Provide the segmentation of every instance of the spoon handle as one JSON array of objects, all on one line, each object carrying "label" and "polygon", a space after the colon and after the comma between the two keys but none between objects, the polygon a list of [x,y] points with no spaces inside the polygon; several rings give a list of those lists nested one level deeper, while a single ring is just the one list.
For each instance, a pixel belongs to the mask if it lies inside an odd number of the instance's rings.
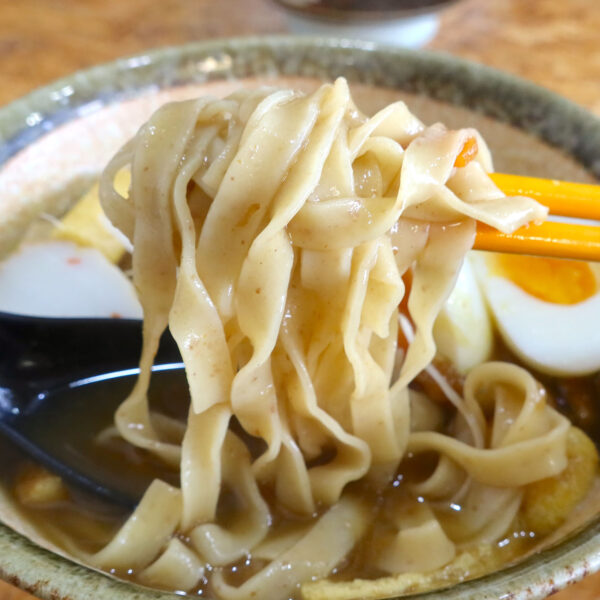
[{"label": "spoon handle", "polygon": [[[16,384],[31,391],[51,387],[82,376],[137,365],[141,351],[142,337],[142,322],[138,320],[85,318],[50,318],[26,316],[0,312],[0,377],[12,387]],[[164,362],[180,360],[179,350],[167,330],[163,335],[157,360]]]},{"label": "spoon handle", "polygon": [[131,496],[118,489],[109,487],[89,476],[85,473],[72,467],[65,462],[56,458],[32,441],[11,424],[0,419],[0,435],[4,436],[36,462],[52,472],[57,474],[67,483],[102,500],[133,510],[139,501],[139,498]]}]

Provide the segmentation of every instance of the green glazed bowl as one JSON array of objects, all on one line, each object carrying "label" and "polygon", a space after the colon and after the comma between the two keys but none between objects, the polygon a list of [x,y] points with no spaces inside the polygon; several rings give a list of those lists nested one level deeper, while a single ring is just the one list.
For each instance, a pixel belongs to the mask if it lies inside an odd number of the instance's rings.
[{"label": "green glazed bowl", "polygon": [[[90,125],[79,130],[76,139],[91,142],[103,135],[114,135],[109,123],[103,131],[97,118],[103,111],[184,86],[221,90],[229,85],[254,79],[277,82],[329,80],[342,75],[361,90],[361,97],[370,89],[375,104],[408,94],[425,114],[424,120],[438,119],[478,127],[491,144],[498,170],[591,181],[600,175],[600,120],[570,102],[532,84],[492,69],[445,55],[381,47],[371,43],[345,40],[283,37],[216,40],[174,48],[159,49],[80,72],[38,90],[0,110],[0,236],[8,240],[4,250],[17,243],[25,222],[46,206],[35,199],[36,185],[15,191],[15,179],[1,177],[3,172],[12,170],[22,178],[45,170],[39,167],[46,155],[56,175],[66,167],[50,154],[52,136],[63,135],[71,123],[86,122]],[[570,533],[544,550],[497,572],[441,590],[410,596],[424,600],[493,599],[538,600],[600,569],[600,519],[593,510]],[[46,600],[143,600],[175,598],[173,594],[154,591],[92,571],[39,547],[5,525],[0,525],[0,577]],[[101,167],[100,159],[89,166],[88,178]],[[35,168],[27,169],[27,160],[36,159]]]}]

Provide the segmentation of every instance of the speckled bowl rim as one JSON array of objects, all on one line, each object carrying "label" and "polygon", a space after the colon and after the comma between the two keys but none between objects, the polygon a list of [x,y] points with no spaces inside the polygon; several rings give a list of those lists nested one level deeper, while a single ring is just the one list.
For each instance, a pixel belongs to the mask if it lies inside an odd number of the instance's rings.
[{"label": "speckled bowl rim", "polygon": [[[157,49],[88,69],[51,83],[0,109],[0,166],[14,154],[60,124],[94,108],[136,95],[147,89],[248,76],[285,75],[330,78],[343,75],[352,81],[400,89],[467,108],[523,129],[571,155],[594,175],[600,178],[600,120],[575,104],[532,83],[490,68],[441,53],[405,50],[364,42],[339,39],[280,36],[222,39]],[[596,517],[586,527],[555,546],[500,571],[441,590],[410,596],[420,600],[454,600],[470,598],[480,600],[534,600],[542,598],[600,569],[600,518]],[[46,600],[157,600],[177,597],[119,581],[78,565],[36,546],[20,535],[0,523],[0,577]]]}]

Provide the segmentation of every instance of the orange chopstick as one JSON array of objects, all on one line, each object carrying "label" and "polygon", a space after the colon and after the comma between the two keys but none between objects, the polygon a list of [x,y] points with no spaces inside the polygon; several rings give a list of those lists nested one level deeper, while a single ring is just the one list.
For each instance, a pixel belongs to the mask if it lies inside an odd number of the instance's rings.
[{"label": "orange chopstick", "polygon": [[490,177],[494,182],[506,195],[513,196],[517,195],[531,197],[549,208],[550,214],[580,218],[600,220],[600,186],[591,184],[585,184],[496,173],[491,173]]},{"label": "orange chopstick", "polygon": [[[600,226],[546,221],[539,225],[532,224],[521,228],[510,234],[505,234],[479,222],[474,248],[482,250],[575,259],[600,262]],[[493,173],[491,177],[501,190],[508,195],[519,195],[531,197],[548,207],[551,214],[593,220],[600,220],[600,186]]]},{"label": "orange chopstick", "polygon": [[501,252],[574,259],[600,262],[600,228],[591,226],[552,222],[548,221],[538,225],[530,225],[520,228],[511,234],[504,234],[485,224],[478,223],[474,249]]}]

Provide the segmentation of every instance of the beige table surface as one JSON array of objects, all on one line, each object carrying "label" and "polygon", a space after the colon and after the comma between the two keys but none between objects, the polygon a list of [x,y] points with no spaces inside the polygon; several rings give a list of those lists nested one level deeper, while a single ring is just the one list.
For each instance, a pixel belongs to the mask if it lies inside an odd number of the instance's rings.
[{"label": "beige table surface", "polygon": [[[6,104],[39,86],[79,69],[153,47],[218,37],[286,32],[286,22],[279,9],[267,0],[0,0],[0,105]],[[567,97],[600,115],[600,0],[461,0],[443,12],[440,31],[429,47],[481,62],[527,78]],[[593,576],[555,596],[556,600],[586,600],[600,597],[600,576]],[[30,597],[0,581],[0,600],[24,600]]]}]

